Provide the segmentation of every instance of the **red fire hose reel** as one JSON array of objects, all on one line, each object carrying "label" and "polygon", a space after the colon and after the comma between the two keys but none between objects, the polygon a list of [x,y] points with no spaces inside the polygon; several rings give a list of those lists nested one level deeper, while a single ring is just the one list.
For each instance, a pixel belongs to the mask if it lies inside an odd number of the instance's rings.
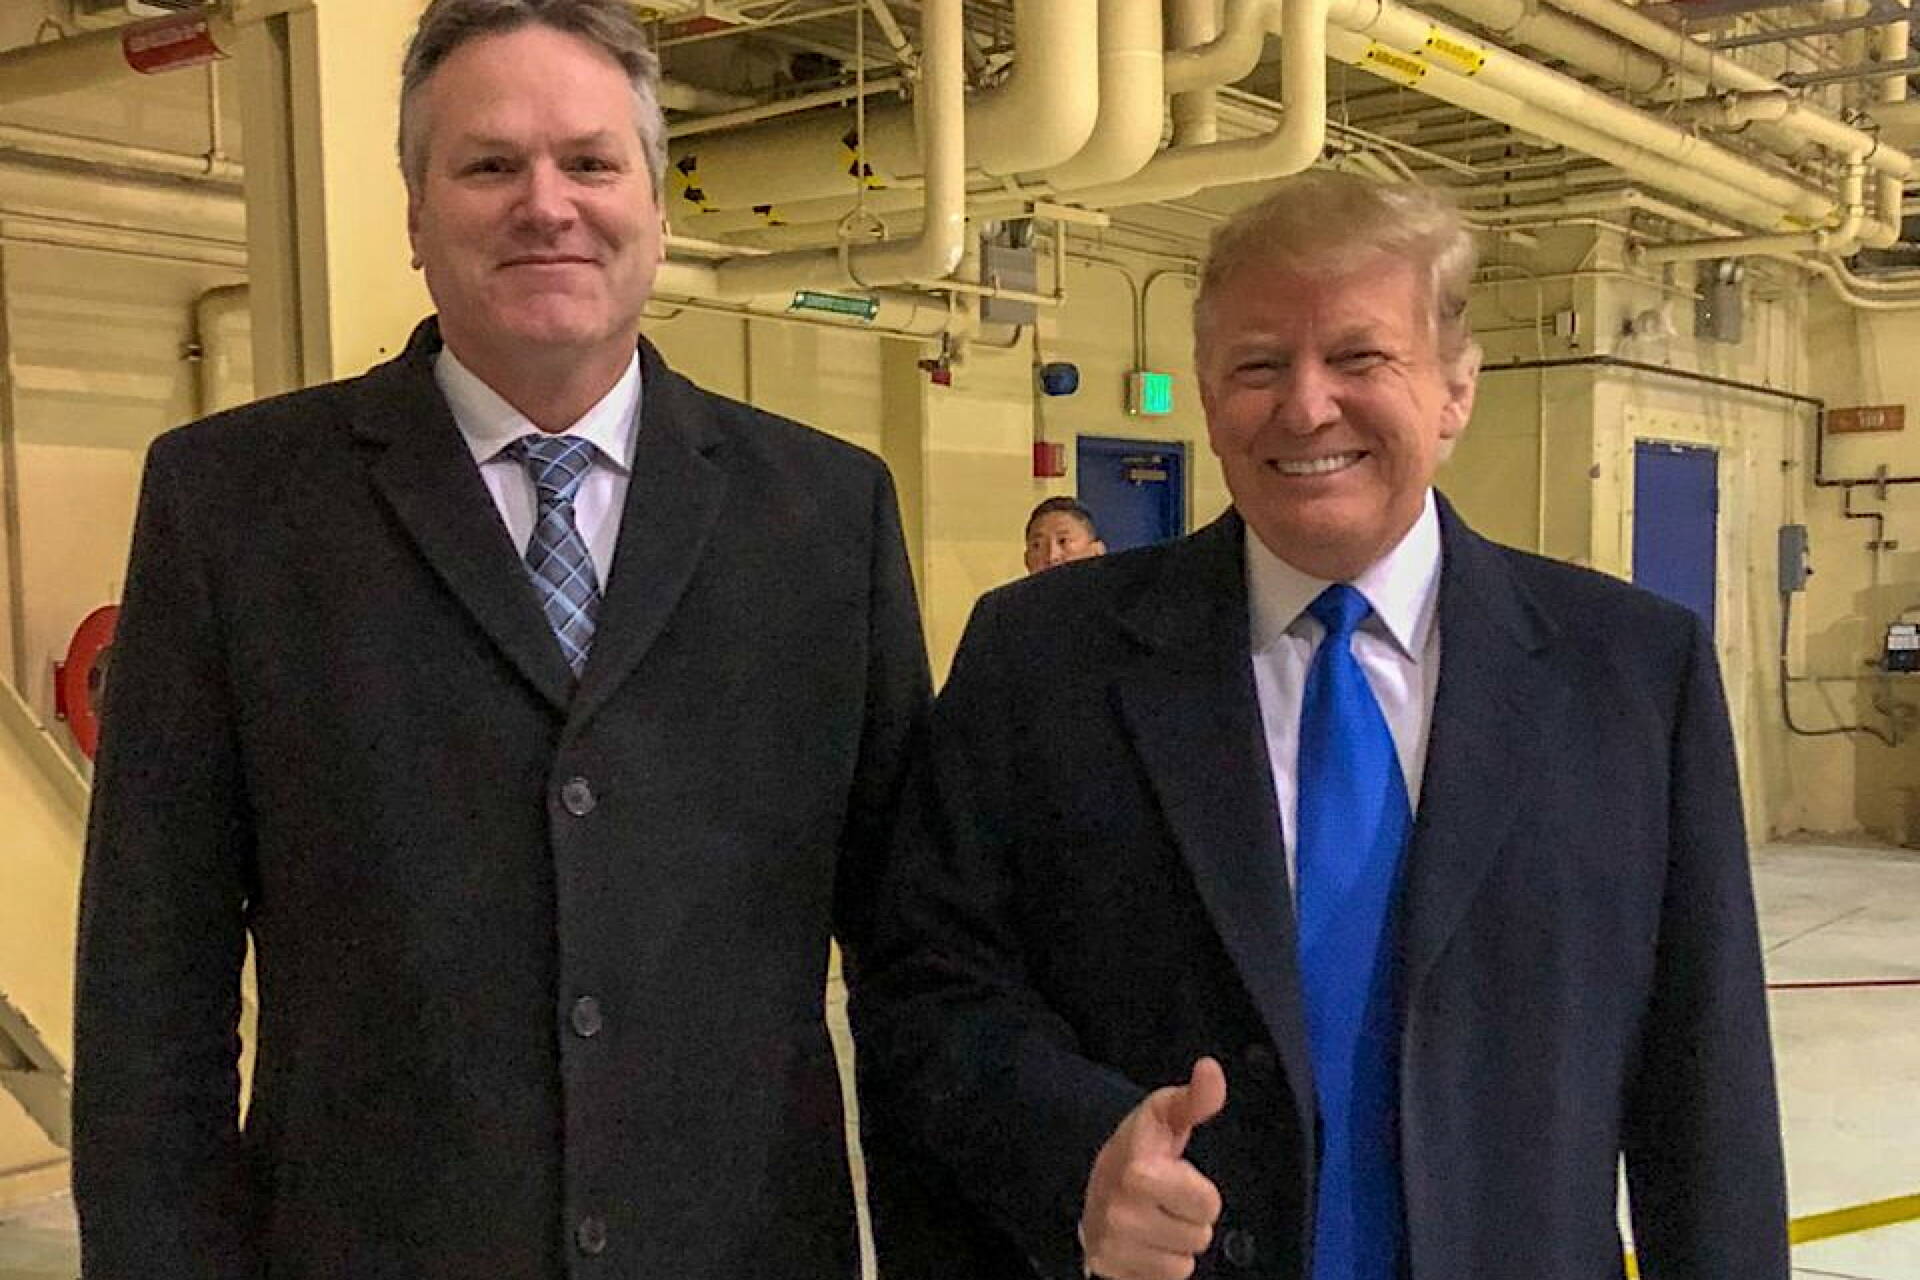
[{"label": "red fire hose reel", "polygon": [[76,743],[89,761],[95,757],[99,736],[99,709],[104,694],[111,648],[120,609],[119,605],[107,605],[96,609],[84,618],[71,640],[65,661],[54,663],[55,715],[66,721]]}]

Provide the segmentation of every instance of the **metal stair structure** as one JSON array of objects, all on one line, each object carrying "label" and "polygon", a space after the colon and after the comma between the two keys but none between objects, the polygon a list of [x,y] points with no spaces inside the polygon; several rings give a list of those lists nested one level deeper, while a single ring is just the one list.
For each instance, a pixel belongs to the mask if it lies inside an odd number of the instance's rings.
[{"label": "metal stair structure", "polygon": [[69,1146],[69,1068],[72,1045],[71,962],[88,787],[82,774],[9,684],[0,680],[0,816],[0,976],[0,1085],[53,1144],[63,1149]]}]

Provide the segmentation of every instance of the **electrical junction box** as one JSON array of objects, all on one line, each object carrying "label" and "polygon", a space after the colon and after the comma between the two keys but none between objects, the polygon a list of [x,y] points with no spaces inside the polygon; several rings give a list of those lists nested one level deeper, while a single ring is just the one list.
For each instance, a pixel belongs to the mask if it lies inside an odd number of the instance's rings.
[{"label": "electrical junction box", "polygon": [[1889,672],[1920,672],[1920,623],[1908,622],[1896,622],[1889,626],[1886,634],[1883,669]]},{"label": "electrical junction box", "polygon": [[1140,370],[1128,374],[1126,412],[1138,416],[1167,416],[1173,410],[1173,376],[1167,373]]},{"label": "electrical junction box", "polygon": [[1778,530],[1778,559],[1779,591],[1784,594],[1803,590],[1811,573],[1807,526],[1798,524],[1781,525]]},{"label": "electrical junction box", "polygon": [[1745,270],[1743,261],[1728,258],[1702,261],[1698,265],[1695,311],[1695,338],[1735,345],[1742,340],[1743,328],[1742,292]]},{"label": "electrical junction box", "polygon": [[[983,283],[1025,293],[1036,292],[1038,280],[1036,253],[1031,244],[1015,247],[988,241],[981,246],[981,279]],[[985,296],[981,300],[982,322],[1023,326],[1037,323],[1038,305],[1032,301]]]}]

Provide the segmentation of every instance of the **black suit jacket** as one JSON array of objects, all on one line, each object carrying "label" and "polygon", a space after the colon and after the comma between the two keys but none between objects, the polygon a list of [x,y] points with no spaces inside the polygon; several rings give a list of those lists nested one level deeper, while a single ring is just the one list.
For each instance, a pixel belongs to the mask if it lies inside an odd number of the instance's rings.
[{"label": "black suit jacket", "polygon": [[[268,401],[168,434],[150,454],[114,666],[84,877],[78,979],[74,1175],[88,1277],[330,1278],[763,1276],[810,1280],[854,1273],[854,1223],[837,1074],[822,1014],[830,931],[857,957],[865,941],[904,748],[922,720],[929,678],[891,486],[882,464],[856,448],[693,387],[642,343],[643,408],[618,547],[591,656],[577,691],[502,523],[431,375],[438,334],[429,322],[400,358],[362,377]],[[236,1125],[235,1016],[247,939],[257,953],[261,1032],[249,1114]]]},{"label": "black suit jacket", "polygon": [[[1196,1133],[1189,1155],[1220,1186],[1226,1208],[1201,1274],[1294,1280],[1308,1274],[1315,1117],[1284,850],[1252,676],[1241,522],[1232,514],[1183,542],[1059,569],[988,595],[976,609],[940,702],[883,901],[876,971],[855,1001],[872,1127],[907,1147],[979,1211],[978,1229],[928,1239],[901,1280],[940,1274],[1078,1276],[1074,1229],[1095,1152],[1147,1090],[1184,1080],[1198,1055],[1219,1057],[1229,1079],[1226,1111]],[[1781,1280],[1786,1274],[1785,1209],[1763,985],[1733,755],[1710,640],[1687,612],[1606,577],[1485,543],[1442,503],[1441,661],[1425,777],[1396,920],[1401,996],[1401,1140],[1412,1276],[1513,1280],[1591,1280],[1622,1275],[1614,1179],[1625,1152],[1644,1276],[1703,1280]]]}]

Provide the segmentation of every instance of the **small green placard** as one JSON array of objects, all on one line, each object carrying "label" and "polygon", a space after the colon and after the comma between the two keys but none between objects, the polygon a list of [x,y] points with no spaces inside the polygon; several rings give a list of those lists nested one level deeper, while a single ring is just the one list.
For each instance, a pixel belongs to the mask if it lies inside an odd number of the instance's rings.
[{"label": "small green placard", "polygon": [[811,310],[858,317],[863,320],[872,321],[878,313],[879,305],[878,300],[868,297],[841,295],[815,291],[802,290],[795,293],[788,309],[792,311]]}]

